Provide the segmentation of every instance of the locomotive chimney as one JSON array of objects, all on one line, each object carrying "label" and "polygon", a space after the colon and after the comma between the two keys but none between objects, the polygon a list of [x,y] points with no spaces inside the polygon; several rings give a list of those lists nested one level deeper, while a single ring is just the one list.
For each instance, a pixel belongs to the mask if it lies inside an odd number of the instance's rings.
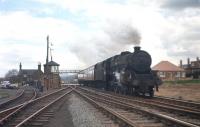
[{"label": "locomotive chimney", "polygon": [[182,68],[182,60],[180,60],[180,68]]},{"label": "locomotive chimney", "polygon": [[134,52],[140,51],[140,48],[142,47],[136,46],[134,48]]}]

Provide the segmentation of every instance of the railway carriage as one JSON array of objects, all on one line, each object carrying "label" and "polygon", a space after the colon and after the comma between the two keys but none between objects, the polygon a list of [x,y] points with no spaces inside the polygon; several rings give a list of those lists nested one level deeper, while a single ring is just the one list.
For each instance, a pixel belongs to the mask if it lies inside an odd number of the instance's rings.
[{"label": "railway carriage", "polygon": [[155,87],[157,91],[159,86],[162,82],[156,74],[156,72],[152,71],[150,66],[152,61],[151,57],[146,51],[140,50],[140,47],[134,47],[134,49],[135,49],[133,53],[127,51],[123,52],[119,55],[114,56],[96,64],[86,69],[81,71],[78,76],[79,82],[81,84],[92,87],[108,90],[126,94],[137,94],[135,95],[142,94],[144,95],[149,94],[152,98],[154,95],[154,89]]}]

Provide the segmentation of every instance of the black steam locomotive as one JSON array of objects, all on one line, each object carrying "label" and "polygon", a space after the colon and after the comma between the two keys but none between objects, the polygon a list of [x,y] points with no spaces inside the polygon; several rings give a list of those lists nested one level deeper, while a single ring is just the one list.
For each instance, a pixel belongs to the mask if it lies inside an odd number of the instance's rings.
[{"label": "black steam locomotive", "polygon": [[152,97],[154,96],[154,89],[155,87],[157,91],[158,90],[158,86],[161,85],[161,81],[157,75],[156,72],[152,71],[150,67],[152,62],[151,57],[146,51],[140,50],[140,47],[134,47],[134,52],[132,53],[127,51],[120,54],[107,59],[97,64],[86,69],[81,71],[78,75],[78,79],[79,83],[88,86],[107,90],[125,94],[145,95],[147,94]]}]

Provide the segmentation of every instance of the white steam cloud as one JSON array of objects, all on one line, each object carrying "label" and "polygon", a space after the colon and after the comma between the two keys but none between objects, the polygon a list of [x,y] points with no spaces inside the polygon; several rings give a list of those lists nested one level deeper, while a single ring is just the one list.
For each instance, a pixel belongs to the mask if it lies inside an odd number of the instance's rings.
[{"label": "white steam cloud", "polygon": [[128,50],[131,46],[140,44],[141,37],[138,31],[129,24],[125,23],[108,23],[110,24],[106,27],[104,27],[103,31],[101,31],[97,33],[93,33],[94,35],[89,39],[85,41],[83,40],[84,41],[80,44],[79,42],[79,45],[73,45],[73,47],[71,49],[72,52],[74,52],[80,61],[85,64],[86,67],[95,64],[112,56],[119,54],[120,52]]}]

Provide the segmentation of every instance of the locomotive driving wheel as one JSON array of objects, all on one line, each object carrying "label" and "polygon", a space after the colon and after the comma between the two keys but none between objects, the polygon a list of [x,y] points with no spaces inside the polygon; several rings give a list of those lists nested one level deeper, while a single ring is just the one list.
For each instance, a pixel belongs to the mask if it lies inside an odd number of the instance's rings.
[{"label": "locomotive driving wheel", "polygon": [[154,97],[154,89],[153,88],[149,88],[149,93],[150,97]]}]

